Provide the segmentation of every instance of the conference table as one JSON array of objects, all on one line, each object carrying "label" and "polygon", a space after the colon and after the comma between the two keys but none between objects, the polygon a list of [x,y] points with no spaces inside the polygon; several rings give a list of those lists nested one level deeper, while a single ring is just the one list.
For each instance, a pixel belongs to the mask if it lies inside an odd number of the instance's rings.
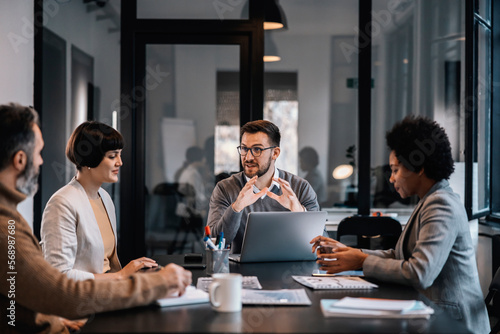
[{"label": "conference table", "polygon": [[[297,262],[283,262],[230,264],[230,273],[240,273],[244,276],[257,276],[264,290],[292,289],[305,289],[313,305],[308,306],[266,306],[244,305],[241,312],[231,313],[220,313],[213,310],[209,303],[159,308],[154,305],[97,314],[89,319],[88,323],[82,328],[82,333],[254,333],[468,333],[464,324],[455,320],[411,287],[394,284],[389,284],[373,280],[380,287],[372,290],[313,290],[294,281],[292,275],[311,275],[312,271],[318,267],[315,261],[301,261]],[[357,297],[421,300],[435,309],[435,313],[428,319],[335,318],[323,316],[320,306],[320,299],[339,299],[346,296]],[[154,257],[162,266],[172,262],[184,265],[184,255],[162,255]],[[190,269],[193,274],[193,284],[196,285],[198,277],[207,277],[205,269]]]}]

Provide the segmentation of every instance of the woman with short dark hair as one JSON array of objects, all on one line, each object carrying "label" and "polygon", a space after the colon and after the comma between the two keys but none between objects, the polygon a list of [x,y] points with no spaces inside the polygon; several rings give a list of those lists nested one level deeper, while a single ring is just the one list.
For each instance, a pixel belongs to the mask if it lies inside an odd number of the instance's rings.
[{"label": "woman with short dark hair", "polygon": [[[387,143],[391,151],[389,160],[392,173],[390,181],[403,199],[416,194],[420,199],[405,227],[394,249],[386,250],[361,250],[348,247],[330,238],[319,236],[312,240],[313,252],[317,251],[321,268],[331,273],[362,268],[365,276],[385,281],[408,285],[412,286],[455,318],[464,321],[470,331],[476,333],[488,333],[490,329],[488,317],[480,285],[473,245],[466,212],[460,198],[451,188],[447,180],[454,170],[450,143],[444,129],[435,122],[427,118],[409,116],[397,124],[386,134]],[[330,246],[334,251],[329,254],[322,253],[322,248],[317,246]]]},{"label": "woman with short dark hair", "polygon": [[108,193],[100,187],[104,183],[114,183],[118,181],[119,169],[122,165],[121,154],[124,144],[123,136],[110,126],[99,122],[89,121],[83,123],[76,128],[69,139],[66,150],[67,157],[77,167],[76,176],[65,186],[56,192],[49,200],[43,213],[41,231],[41,243],[45,259],[51,264],[69,277],[77,280],[123,278],[145,267],[157,267],[156,261],[145,257],[132,261],[122,269],[117,256],[116,243],[116,220],[114,203]]}]

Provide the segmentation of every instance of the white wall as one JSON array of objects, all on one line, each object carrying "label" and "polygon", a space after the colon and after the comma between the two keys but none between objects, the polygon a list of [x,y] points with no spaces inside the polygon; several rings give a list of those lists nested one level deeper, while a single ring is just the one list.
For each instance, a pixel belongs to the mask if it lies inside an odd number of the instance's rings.
[{"label": "white wall", "polygon": [[[53,16],[46,22],[45,27],[58,35],[66,41],[67,51],[66,49],[67,59],[66,65],[67,71],[67,104],[68,116],[67,135],[68,139],[74,128],[86,119],[86,115],[75,115],[71,107],[71,47],[75,46],[94,58],[94,85],[100,89],[99,112],[98,117],[100,121],[111,124],[111,114],[118,101],[120,94],[120,32],[111,31],[108,29],[119,28],[111,18],[97,20],[98,16],[105,15],[109,11],[114,11],[116,7],[108,4],[105,9],[99,9],[93,12],[87,13],[87,5],[80,1],[72,1],[59,4]],[[115,20],[120,20],[118,15]]]},{"label": "white wall", "polygon": [[326,35],[312,36],[298,36],[288,35],[278,36],[279,32],[275,32],[274,39],[278,50],[282,57],[281,61],[265,64],[265,72],[279,71],[286,72],[297,72],[297,84],[299,107],[298,136],[299,152],[302,147],[310,146],[316,149],[320,158],[318,167],[325,181],[327,176],[329,127],[330,101],[330,61],[331,36]]},{"label": "white wall", "polygon": [[[0,82],[0,104],[15,102],[27,105],[33,105],[33,92],[34,60],[33,3],[32,1],[0,1],[0,71],[2,79]],[[33,225],[33,199],[29,198],[19,204],[18,209],[31,226]]]}]

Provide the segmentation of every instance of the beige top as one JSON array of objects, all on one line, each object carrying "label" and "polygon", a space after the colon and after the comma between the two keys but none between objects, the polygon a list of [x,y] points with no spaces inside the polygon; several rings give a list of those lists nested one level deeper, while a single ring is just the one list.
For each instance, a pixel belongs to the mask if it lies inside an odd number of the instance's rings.
[{"label": "beige top", "polygon": [[115,238],[107,212],[102,201],[101,196],[97,199],[89,199],[100,230],[104,246],[103,273],[107,272],[111,269],[110,262],[114,255],[115,251]]}]

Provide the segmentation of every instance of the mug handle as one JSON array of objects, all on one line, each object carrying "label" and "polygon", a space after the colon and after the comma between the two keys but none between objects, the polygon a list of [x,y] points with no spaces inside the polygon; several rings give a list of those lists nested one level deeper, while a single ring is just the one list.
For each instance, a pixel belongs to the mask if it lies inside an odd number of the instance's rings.
[{"label": "mug handle", "polygon": [[212,282],[209,286],[209,299],[210,303],[213,307],[218,308],[222,305],[220,304],[222,303],[215,301],[215,294],[216,290],[220,285],[220,283],[218,282]]}]

